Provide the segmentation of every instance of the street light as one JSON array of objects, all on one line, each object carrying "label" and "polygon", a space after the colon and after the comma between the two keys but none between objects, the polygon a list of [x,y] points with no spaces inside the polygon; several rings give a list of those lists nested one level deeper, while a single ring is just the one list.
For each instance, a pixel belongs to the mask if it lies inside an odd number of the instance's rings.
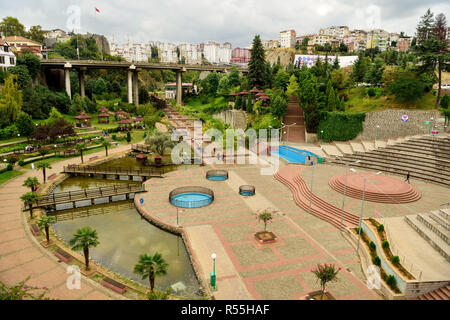
[{"label": "street light", "polygon": [[216,280],[215,267],[215,263],[216,255],[214,252],[211,256],[211,257],[213,261],[213,270],[210,275],[210,283],[214,291],[216,288]]},{"label": "street light", "polygon": [[376,140],[378,140],[379,136],[379,125],[375,126],[377,127],[377,133]]},{"label": "street light", "polygon": [[[363,188],[362,203],[360,217],[359,221],[358,238],[357,249],[356,254],[358,255],[360,244],[361,231],[362,221],[363,212],[364,208],[365,192],[366,177],[360,175],[363,179]],[[358,174],[356,170],[352,168],[350,170],[353,172]],[[373,175],[378,175],[382,173],[381,171],[380,171]]]},{"label": "street light", "polygon": [[187,170],[187,162],[186,164],[187,158],[187,154],[188,153],[184,152],[183,153],[184,160],[185,170]]},{"label": "street light", "polygon": [[[8,179],[9,175],[8,170],[8,166],[6,166],[6,179]],[[4,160],[5,164],[7,161],[6,157]]]},{"label": "street light", "polygon": [[[285,130],[283,133],[285,137],[287,132]],[[285,144],[285,140],[283,140],[283,146]]]},{"label": "street light", "polygon": [[[346,170],[345,181],[343,199],[341,213],[340,229],[342,232],[343,223],[344,207],[346,194],[347,178],[349,169],[349,165],[347,161],[346,163]],[[362,160],[358,160],[353,163],[358,163]]]},{"label": "street light", "polygon": [[57,146],[55,143],[54,147],[55,151],[55,158],[57,161]]},{"label": "street light", "polygon": [[320,145],[322,145],[323,134],[323,130],[321,130],[321,140]]},{"label": "street light", "polygon": [[[287,139],[285,139],[289,142],[288,140],[289,136],[289,129],[292,125],[293,126],[297,124],[295,123],[289,125],[285,125],[287,124],[282,123],[283,126],[288,128],[287,135]],[[286,133],[285,131],[284,133]]]}]

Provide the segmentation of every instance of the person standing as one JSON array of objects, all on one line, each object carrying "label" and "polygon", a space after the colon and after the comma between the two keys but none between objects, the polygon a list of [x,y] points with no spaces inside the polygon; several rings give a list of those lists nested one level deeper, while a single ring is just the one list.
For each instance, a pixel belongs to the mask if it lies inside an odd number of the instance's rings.
[{"label": "person standing", "polygon": [[405,181],[406,183],[407,181],[409,185],[410,183],[410,179],[409,181],[410,177],[410,173],[408,170],[407,175]]}]

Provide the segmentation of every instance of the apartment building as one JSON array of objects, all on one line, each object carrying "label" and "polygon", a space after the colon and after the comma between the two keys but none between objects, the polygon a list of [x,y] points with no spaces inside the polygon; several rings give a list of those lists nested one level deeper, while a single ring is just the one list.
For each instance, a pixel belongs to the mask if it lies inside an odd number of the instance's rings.
[{"label": "apartment building", "polygon": [[239,47],[232,50],[232,54],[231,63],[248,63],[250,59],[251,53],[250,55],[250,50],[246,48],[239,48]]},{"label": "apartment building", "polygon": [[332,26],[332,27],[320,29],[319,31],[319,35],[332,37],[340,41],[341,42],[343,41],[344,37],[350,34],[350,29],[346,26]]},{"label": "apartment building", "polygon": [[208,41],[201,44],[200,47],[202,49],[203,53],[205,59],[212,63],[230,63],[232,56],[232,43],[226,42],[221,45],[217,42],[212,41]]},{"label": "apartment building", "polygon": [[312,40],[312,45],[320,45],[322,46],[326,44],[326,43],[330,43],[332,45],[339,45],[339,40],[333,36],[324,34],[318,34],[314,36]]},{"label": "apartment building", "polygon": [[280,47],[284,48],[289,47],[295,47],[296,43],[296,34],[295,30],[287,30],[279,32],[279,41]]},{"label": "apartment building", "polygon": [[16,66],[16,57],[14,53],[12,51],[8,42],[4,40],[0,40],[0,69],[5,70],[12,66]]},{"label": "apartment building", "polygon": [[262,40],[261,42],[264,49],[267,50],[280,47],[279,46],[279,41],[277,40]]},{"label": "apartment building", "polygon": [[412,38],[410,37],[402,37],[398,39],[397,44],[397,50],[400,52],[407,52],[410,50]]},{"label": "apartment building", "polygon": [[373,29],[375,30],[371,30],[367,33],[366,48],[369,49],[373,49],[377,47],[382,51],[386,51],[389,44],[389,34],[388,32],[381,29]]},{"label": "apartment building", "polygon": [[202,60],[202,53],[199,46],[195,44],[187,43],[183,43],[179,45],[178,46],[180,53],[180,57],[184,57],[186,65],[187,64],[201,64]]},{"label": "apartment building", "polygon": [[3,41],[7,41],[9,45],[11,50],[19,53],[23,50],[28,50],[32,52],[36,55],[42,58],[42,47],[41,43],[32,40],[21,36],[8,36],[10,37],[6,37],[2,38]]}]

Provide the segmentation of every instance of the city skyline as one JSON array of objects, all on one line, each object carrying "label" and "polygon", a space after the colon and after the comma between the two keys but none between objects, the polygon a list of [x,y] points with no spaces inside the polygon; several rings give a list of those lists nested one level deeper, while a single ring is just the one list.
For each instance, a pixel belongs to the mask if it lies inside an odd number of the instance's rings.
[{"label": "city skyline", "polygon": [[[33,25],[40,25],[46,30],[59,28],[68,31],[71,26],[81,33],[89,32],[106,35],[110,41],[113,37],[117,44],[132,43],[146,43],[153,40],[175,43],[199,43],[211,40],[222,43],[231,42],[234,47],[246,47],[250,45],[255,34],[259,34],[263,40],[278,39],[278,31],[293,29],[300,35],[318,32],[320,28],[336,25],[345,25],[352,29],[371,29],[380,28],[390,32],[404,32],[409,35],[413,35],[420,16],[424,14],[428,6],[434,12],[447,14],[450,10],[450,5],[442,1],[429,1],[425,3],[418,1],[407,1],[386,2],[382,0],[374,1],[305,1],[301,3],[294,1],[284,1],[280,3],[248,0],[240,1],[230,0],[226,2],[216,3],[194,0],[187,6],[180,0],[171,0],[161,3],[154,1],[146,3],[119,0],[113,1],[98,1],[94,3],[90,1],[60,1],[49,0],[33,1],[26,0],[0,4],[2,16],[14,16],[28,28]],[[125,21],[136,21],[129,24]],[[80,12],[78,21],[77,10]]]}]

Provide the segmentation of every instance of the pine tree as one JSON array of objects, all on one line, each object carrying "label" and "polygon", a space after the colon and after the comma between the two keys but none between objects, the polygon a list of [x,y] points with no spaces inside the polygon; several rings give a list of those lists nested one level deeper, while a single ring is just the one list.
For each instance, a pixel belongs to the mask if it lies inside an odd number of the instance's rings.
[{"label": "pine tree", "polygon": [[327,96],[327,108],[330,112],[336,109],[336,97],[335,92],[332,86]]},{"label": "pine tree", "polygon": [[253,41],[252,49],[250,51],[251,56],[248,67],[248,74],[247,76],[249,87],[253,87],[262,88],[265,86],[266,75],[265,56],[265,52],[260,39],[260,35],[256,35]]},{"label": "pine tree", "polygon": [[253,108],[251,94],[248,95],[248,96],[246,108],[246,111],[250,113],[251,111],[252,113]]},{"label": "pine tree", "polygon": [[416,33],[417,39],[417,44],[421,44],[421,43],[429,38],[432,32],[434,15],[429,8],[426,13],[421,17],[419,24],[418,24]]},{"label": "pine tree", "polygon": [[336,54],[332,69],[335,70],[341,69],[340,68],[339,62],[338,55]]}]

